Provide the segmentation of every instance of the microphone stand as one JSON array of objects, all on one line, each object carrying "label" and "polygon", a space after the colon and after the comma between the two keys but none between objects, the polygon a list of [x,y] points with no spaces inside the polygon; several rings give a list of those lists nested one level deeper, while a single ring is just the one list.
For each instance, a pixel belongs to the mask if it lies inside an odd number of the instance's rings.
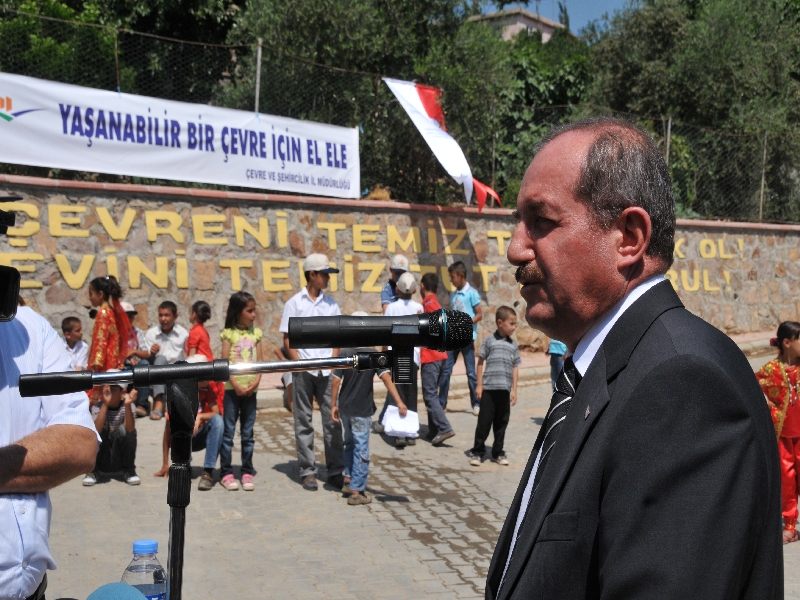
[{"label": "microphone stand", "polygon": [[27,374],[20,376],[19,387],[21,397],[35,397],[91,390],[94,386],[114,384],[133,384],[136,388],[165,383],[167,408],[171,430],[171,458],[167,496],[170,513],[167,570],[167,600],[182,600],[182,589],[185,539],[186,507],[190,504],[192,436],[199,403],[199,381],[228,381],[230,376],[276,372],[291,372],[322,369],[347,369],[362,370],[392,367],[394,377],[398,359],[395,355],[408,355],[412,350],[398,348],[395,352],[366,352],[343,358],[329,358],[230,364],[225,360],[189,364],[184,362],[168,365],[137,365],[123,371],[98,373],[87,371]]}]

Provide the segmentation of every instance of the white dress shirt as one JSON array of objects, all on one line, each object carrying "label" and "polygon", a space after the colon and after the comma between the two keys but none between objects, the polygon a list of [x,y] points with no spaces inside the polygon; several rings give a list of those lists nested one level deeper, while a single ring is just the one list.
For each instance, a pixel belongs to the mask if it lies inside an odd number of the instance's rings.
[{"label": "white dress shirt", "polygon": [[[0,322],[0,447],[8,446],[33,433],[51,425],[66,424],[83,426],[97,434],[88,409],[88,396],[82,392],[57,396],[22,398],[19,393],[18,382],[19,374],[67,371],[73,370],[64,342],[46,320],[28,307],[19,307],[16,318],[9,322]],[[0,600],[26,598],[36,590],[48,569],[55,569],[56,565],[50,553],[48,540],[50,523],[51,505],[48,492],[32,494],[0,494]]]},{"label": "white dress shirt", "polygon": [[[590,329],[580,340],[572,357],[577,371],[584,376],[598,351],[611,329],[628,308],[645,293],[653,287],[664,280],[664,276],[659,274],[640,284],[628,292],[624,299],[595,324]],[[523,494],[502,579],[504,578],[511,559],[519,530],[523,522],[530,500],[536,475],[540,461],[542,452],[540,447]]]},{"label": "white dress shirt", "polygon": [[[338,305],[330,296],[321,291],[316,300],[312,299],[308,293],[307,287],[294,295],[285,305],[279,329],[280,333],[288,333],[288,318],[295,317],[337,316],[342,314]],[[301,359],[316,358],[332,358],[332,349],[319,348],[317,349],[297,349],[298,354]],[[330,376],[330,370],[316,370],[307,372],[313,376],[319,375]]]},{"label": "white dress shirt", "polygon": [[148,351],[154,344],[158,344],[160,348],[156,356],[160,356],[165,358],[168,364],[172,364],[180,360],[185,360],[185,346],[189,335],[187,330],[176,323],[169,333],[164,333],[159,325],[149,328],[145,334],[147,347]]},{"label": "white dress shirt", "polygon": [[87,368],[89,347],[83,340],[78,340],[71,349],[65,339],[63,340],[72,365],[72,370],[84,370]]}]

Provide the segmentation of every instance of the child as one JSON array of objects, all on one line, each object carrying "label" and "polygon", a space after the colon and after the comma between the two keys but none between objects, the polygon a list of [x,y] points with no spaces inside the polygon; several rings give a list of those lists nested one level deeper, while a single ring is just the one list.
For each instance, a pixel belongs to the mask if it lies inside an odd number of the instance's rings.
[{"label": "child", "polygon": [[65,340],[67,351],[70,357],[71,365],[74,371],[79,371],[87,369],[89,347],[82,339],[82,322],[76,317],[68,317],[63,320],[61,325]]},{"label": "child", "polygon": [[781,473],[783,528],[783,544],[792,543],[798,540],[796,525],[798,517],[798,474],[800,470],[800,413],[800,398],[798,398],[798,364],[800,364],[800,323],[788,321],[780,324],[777,331],[777,336],[769,342],[778,349],[778,357],[764,365],[756,374],[765,396],[773,419],[779,450]]},{"label": "child", "polygon": [[[95,486],[99,472],[113,472],[121,470],[125,482],[130,485],[139,485],[141,481],[135,470],[135,459],[137,444],[134,413],[132,408],[137,396],[136,389],[125,394],[121,385],[102,386],[101,401],[91,406],[91,414],[101,438],[94,471],[86,475],[82,482],[84,486]],[[118,372],[120,369],[110,369],[109,372]]]},{"label": "child", "polygon": [[[240,418],[242,487],[245,491],[254,491],[253,478],[255,474],[252,461],[254,444],[253,430],[256,417],[256,394],[260,379],[260,375],[231,376],[225,385],[224,404],[224,432],[220,455],[222,479],[221,484],[230,491],[239,490],[239,484],[234,478],[231,464],[234,432],[237,419]],[[225,327],[221,333],[222,345],[222,358],[229,359],[231,364],[256,362],[262,360],[260,345],[262,330],[253,326],[256,314],[256,303],[252,295],[246,292],[237,292],[231,296],[225,320]]]},{"label": "child", "polygon": [[[125,363],[126,366],[138,365],[142,366],[149,365],[150,352],[147,344],[145,332],[133,324],[135,318],[138,313],[133,305],[127,302],[121,302],[120,304],[128,317],[131,324],[131,330],[129,344],[129,353]],[[150,389],[149,385],[137,388],[137,397],[135,408],[137,418],[142,418],[147,416],[150,412],[150,405],[149,401]]]},{"label": "child", "polygon": [[[373,499],[366,492],[366,487],[370,456],[369,451],[369,439],[372,416],[376,409],[373,396],[373,377],[375,370],[356,371],[349,369],[338,369],[333,372],[331,397],[333,422],[337,423],[341,422],[344,428],[345,464],[345,474],[343,492],[351,494],[347,505],[369,504]],[[390,371],[384,368],[377,373],[398,407],[401,416],[407,415],[407,409],[391,379]],[[360,348],[356,349],[344,349],[340,352],[339,357],[350,357],[359,352],[373,352],[375,348]]]},{"label": "child", "polygon": [[[388,305],[385,311],[385,316],[400,316],[420,314],[424,312],[422,305],[411,299],[413,294],[416,290],[416,281],[412,272],[405,272],[398,278],[396,288],[398,295],[398,299]],[[420,362],[420,348],[414,348],[414,361],[412,365],[411,384],[401,385],[397,390],[405,405],[412,411],[417,411],[417,373]],[[396,447],[401,448],[407,445],[416,445],[416,437],[397,437],[395,441]],[[392,395],[388,395],[380,416],[382,422],[387,406],[393,403]]]},{"label": "child", "polygon": [[502,305],[496,312],[497,331],[485,339],[479,351],[477,392],[481,399],[481,408],[476,429],[474,446],[469,454],[470,465],[480,466],[485,450],[485,442],[492,428],[494,435],[494,442],[492,448],[492,461],[504,466],[509,464],[504,451],[504,437],[510,414],[510,407],[516,405],[518,374],[521,361],[518,345],[511,338],[517,326],[517,318],[514,309]]},{"label": "child", "polygon": [[[422,347],[420,353],[422,392],[428,415],[428,435],[432,445],[437,446],[455,435],[451,425],[446,416],[440,401],[440,390],[442,386],[442,377],[448,356],[446,352],[440,352]],[[421,277],[420,287],[424,312],[428,313],[436,311],[442,308],[436,297],[438,289],[439,280],[436,274],[427,273]]]},{"label": "child", "polygon": [[[103,372],[113,369],[118,369],[122,367],[125,359],[128,355],[128,347],[130,336],[130,320],[121,305],[122,290],[115,277],[110,276],[96,278],[90,282],[88,295],[90,302],[97,310],[89,355],[87,368],[97,372]],[[99,402],[99,390],[94,399]]]},{"label": "child", "polygon": [[[207,491],[213,488],[213,472],[220,450],[224,426],[222,417],[223,405],[222,400],[211,387],[212,382],[198,382],[198,398],[199,402],[192,439],[192,452],[205,449],[204,465],[198,483],[198,491]],[[168,413],[162,443],[162,468],[155,476],[166,476],[169,470],[168,453],[171,443],[171,429]],[[186,362],[191,364],[207,362],[207,358],[202,353],[187,357]]]},{"label": "child", "polygon": [[[467,281],[467,272],[465,263],[458,261],[448,267],[449,276],[454,289],[450,297],[450,309],[467,313],[472,317],[473,325],[473,340],[477,339],[477,324],[483,317],[482,309],[480,305],[480,296],[477,291],[471,287]],[[476,386],[477,379],[475,369],[474,342],[463,349],[448,351],[448,358],[442,380],[441,401],[442,406],[446,408],[449,393],[450,377],[459,353],[462,354],[465,365],[473,415],[478,416],[480,409],[480,394],[477,393]]]},{"label": "child", "polygon": [[[196,355],[202,356],[209,362],[214,360],[210,344],[210,336],[203,324],[211,318],[211,309],[208,303],[204,301],[197,301],[192,305],[190,313],[190,322],[193,326],[189,333],[186,344],[186,350],[187,358]],[[208,388],[218,399],[219,405],[222,406],[224,402],[225,385],[220,382],[208,382]]]}]

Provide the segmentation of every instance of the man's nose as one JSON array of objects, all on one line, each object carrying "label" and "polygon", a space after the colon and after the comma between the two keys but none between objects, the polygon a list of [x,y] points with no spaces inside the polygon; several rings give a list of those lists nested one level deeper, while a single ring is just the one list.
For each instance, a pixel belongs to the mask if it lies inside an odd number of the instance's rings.
[{"label": "man's nose", "polygon": [[507,250],[507,259],[512,265],[517,266],[535,259],[535,255],[531,241],[524,223],[520,221],[515,228]]}]

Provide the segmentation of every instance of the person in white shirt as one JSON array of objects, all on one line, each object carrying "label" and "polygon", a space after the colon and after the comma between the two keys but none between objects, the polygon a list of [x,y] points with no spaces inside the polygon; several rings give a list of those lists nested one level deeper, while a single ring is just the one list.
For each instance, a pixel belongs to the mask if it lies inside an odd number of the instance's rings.
[{"label": "person in white shirt", "polygon": [[[145,336],[150,355],[148,359],[150,364],[155,365],[172,364],[185,358],[185,345],[188,338],[188,331],[176,322],[178,314],[177,306],[172,301],[164,301],[159,305],[158,312],[159,325],[149,328]],[[152,385],[153,407],[150,416],[151,420],[158,420],[163,418],[165,386],[161,385]]]},{"label": "person in white shirt", "polygon": [[[126,366],[133,365],[138,365],[140,366],[149,365],[150,354],[145,332],[133,324],[135,318],[138,313],[133,305],[127,302],[120,302],[121,307],[125,311],[129,318],[135,339],[131,339],[130,347],[130,353],[125,362]],[[150,411],[150,405],[149,401],[150,389],[149,385],[137,388],[137,397],[135,403],[135,407],[136,417],[144,417],[148,415]]]},{"label": "person in white shirt", "polygon": [[[410,272],[405,272],[399,278],[396,284],[398,299],[387,306],[385,312],[385,316],[402,316],[420,314],[424,312],[423,306],[411,298],[417,287],[415,276]],[[417,374],[420,363],[420,348],[414,348],[414,363],[412,367],[412,384],[396,386],[399,394],[408,409],[417,413],[417,397],[418,393],[417,380]],[[407,438],[399,437],[395,438],[396,447],[404,447],[408,445],[415,445],[417,436]],[[381,431],[381,422],[388,406],[394,404],[392,397],[388,394],[376,426],[377,430]],[[384,350],[390,349],[392,347],[385,347]]]},{"label": "person in white shirt", "polygon": [[82,322],[76,317],[68,317],[62,320],[61,326],[64,336],[65,346],[70,357],[72,369],[76,371],[85,370],[87,366],[89,346],[82,339]]},{"label": "person in white shirt", "polygon": [[[318,487],[316,473],[314,446],[314,430],[312,422],[312,404],[315,397],[320,408],[322,420],[328,483],[340,489],[343,485],[344,451],[341,425],[334,422],[331,413],[331,370],[317,370],[294,373],[292,379],[293,409],[300,478],[304,489],[316,491]],[[326,256],[321,254],[311,254],[302,263],[307,283],[306,287],[292,297],[285,305],[279,331],[283,333],[284,347],[290,360],[313,358],[328,358],[338,356],[339,349],[293,349],[289,347],[288,324],[290,317],[339,316],[341,312],[336,302],[323,291],[328,285],[330,273],[339,273],[338,269],[332,268]]]},{"label": "person in white shirt", "polygon": [[52,510],[48,490],[92,469],[97,451],[99,439],[88,409],[88,396],[82,392],[55,396],[24,398],[20,396],[18,382],[20,374],[70,371],[72,367],[65,345],[47,321],[28,307],[19,307],[16,317],[8,322],[0,322],[0,540],[0,600],[43,597],[47,585],[46,570],[57,568],[47,544]]}]

